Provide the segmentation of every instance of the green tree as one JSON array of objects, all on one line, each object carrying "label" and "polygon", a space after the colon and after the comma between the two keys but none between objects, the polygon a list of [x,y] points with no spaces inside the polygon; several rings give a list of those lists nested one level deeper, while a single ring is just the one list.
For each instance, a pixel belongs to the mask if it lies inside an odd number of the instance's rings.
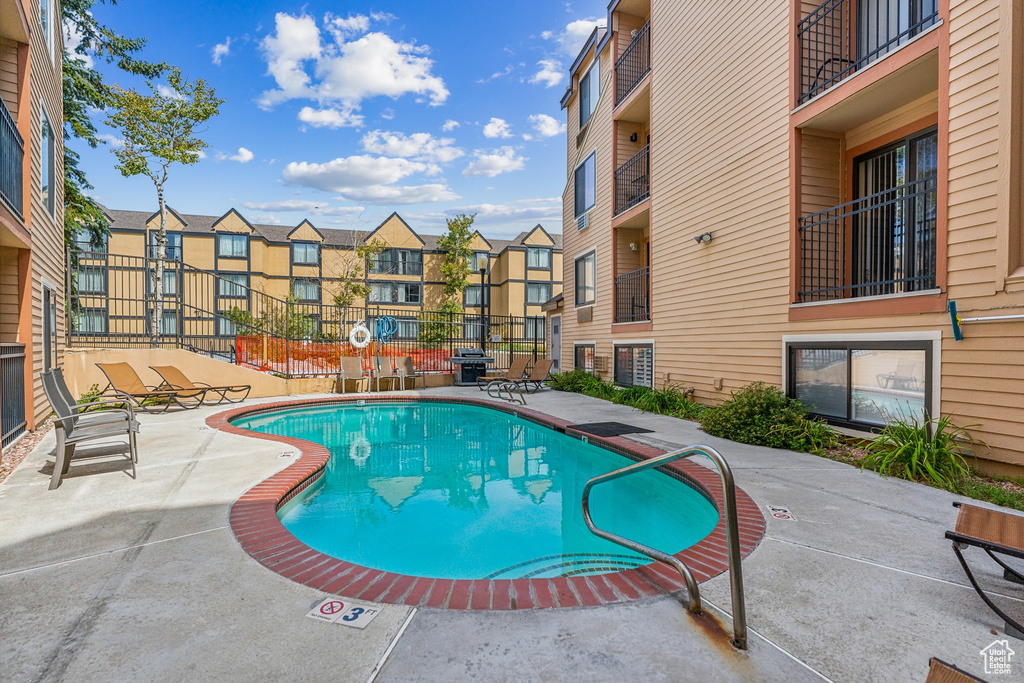
[{"label": "green tree", "polygon": [[[63,25],[80,40],[73,49],[64,51],[62,75],[63,84],[64,154],[64,229],[66,246],[73,249],[75,232],[85,230],[93,245],[99,246],[109,232],[107,220],[100,207],[87,193],[92,187],[79,165],[80,156],[66,144],[73,138],[81,140],[93,148],[103,143],[90,116],[92,110],[104,110],[110,103],[113,89],[105,83],[99,72],[87,63],[86,59],[95,58],[115,65],[124,72],[154,78],[163,73],[166,65],[141,60],[136,57],[146,43],[145,38],[124,38],[95,19],[92,12],[96,0],[64,0],[61,4]],[[117,0],[106,0],[112,6]]]},{"label": "green tree", "polygon": [[[476,214],[460,214],[447,220],[447,231],[438,241],[439,248],[445,253],[445,259],[440,268],[444,283],[444,295],[450,301],[459,303],[463,292],[468,285],[471,273],[473,252],[470,247],[473,237],[472,227]],[[461,303],[458,308],[461,312]]]},{"label": "green tree", "polygon": [[201,79],[189,84],[177,67],[171,67],[166,76],[172,92],[162,95],[152,80],[145,81],[151,94],[142,94],[133,89],[123,90],[116,85],[111,99],[111,112],[105,122],[122,133],[124,144],[112,150],[119,160],[115,167],[126,177],[141,175],[148,177],[156,188],[159,206],[160,222],[156,236],[157,260],[153,283],[154,301],[151,334],[154,345],[159,341],[163,294],[163,275],[167,244],[165,187],[170,166],[175,163],[190,165],[197,163],[201,152],[207,145],[198,135],[201,126],[218,113],[223,100],[216,97],[214,90]]},{"label": "green tree", "polygon": [[365,244],[353,244],[350,249],[342,251],[338,260],[339,269],[336,275],[338,285],[333,298],[335,306],[339,308],[348,308],[359,298],[365,298],[370,292],[370,288],[366,283],[364,277],[364,265],[369,260],[376,259],[386,246],[384,242],[376,238],[369,243]]}]

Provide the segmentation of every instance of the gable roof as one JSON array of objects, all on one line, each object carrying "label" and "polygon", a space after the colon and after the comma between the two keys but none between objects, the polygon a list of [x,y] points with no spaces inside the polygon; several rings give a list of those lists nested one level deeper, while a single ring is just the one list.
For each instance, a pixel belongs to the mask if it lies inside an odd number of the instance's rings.
[{"label": "gable roof", "polygon": [[394,212],[383,221],[372,231],[367,235],[366,239],[370,240],[374,234],[378,232],[394,218],[397,218],[411,233],[414,236],[419,240],[421,244],[425,244],[425,240],[396,212]]}]

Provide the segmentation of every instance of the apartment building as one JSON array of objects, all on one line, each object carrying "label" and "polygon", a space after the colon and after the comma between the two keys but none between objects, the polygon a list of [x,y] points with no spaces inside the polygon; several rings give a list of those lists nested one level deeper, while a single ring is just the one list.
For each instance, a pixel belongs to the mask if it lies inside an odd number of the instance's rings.
[{"label": "apartment building", "polygon": [[[293,226],[253,224],[234,208],[221,216],[182,214],[168,208],[168,258],[217,275],[216,291],[204,294],[204,306],[220,312],[229,310],[256,291],[281,300],[291,297],[311,310],[317,305],[332,306],[347,281],[353,280],[369,287],[369,295],[355,298],[352,307],[379,306],[394,310],[408,310],[413,321],[417,312],[436,309],[442,303],[444,282],[440,269],[446,254],[439,248],[439,235],[420,234],[395,212],[372,231],[319,228],[306,219]],[[539,224],[509,240],[487,239],[477,232],[471,246],[474,251],[473,273],[462,303],[467,313],[533,318],[541,336],[544,331],[542,304],[561,291],[561,235],[551,235]],[[112,277],[104,254],[92,254],[82,260],[76,283],[84,305],[76,329],[93,334],[128,331],[146,325],[146,309],[140,305],[129,315],[112,316],[108,301],[122,300],[151,285],[141,271],[136,278]],[[111,221],[109,242],[101,248],[108,254],[136,257],[141,262],[156,255],[155,235],[159,228],[159,213],[106,210]],[[169,267],[164,273],[164,290],[173,297],[189,286],[184,280],[182,270]],[[164,333],[173,334],[184,311],[171,305],[164,312]],[[378,242],[384,248],[372,258],[363,259],[356,251],[359,246]],[[221,317],[217,332],[229,337],[235,333],[230,321]],[[95,247],[82,243],[81,248],[91,252]]]},{"label": "apartment building", "polygon": [[[1024,38],[1024,2],[1017,0],[861,0],[735,2],[727,10],[688,0],[613,0],[606,27],[594,31],[571,68],[571,85],[561,102],[567,114],[567,189],[564,198],[565,296],[548,307],[553,332],[561,336],[562,367],[581,367],[625,385],[686,383],[704,403],[720,401],[731,391],[758,380],[776,384],[838,426],[859,431],[875,430],[892,415],[950,414],[988,444],[978,452],[992,471],[1024,467]],[[963,325],[963,340],[955,339],[948,307],[954,301],[961,317],[986,319]]]},{"label": "apartment building", "polygon": [[11,0],[0,3],[0,390],[0,445],[6,446],[42,422],[50,412],[38,373],[61,363],[63,351],[64,325],[63,170],[62,67],[63,41],[59,4],[53,0]]}]

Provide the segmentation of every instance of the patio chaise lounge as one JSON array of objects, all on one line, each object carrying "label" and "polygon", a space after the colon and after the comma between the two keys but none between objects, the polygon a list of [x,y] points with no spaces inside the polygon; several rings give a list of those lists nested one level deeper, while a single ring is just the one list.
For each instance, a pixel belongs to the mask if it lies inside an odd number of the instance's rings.
[{"label": "patio chaise lounge", "polygon": [[[145,385],[134,369],[127,362],[119,363],[100,363],[96,364],[108,379],[108,385],[103,392],[112,391],[114,396],[129,401],[132,405],[150,413],[164,412],[173,404],[185,409],[198,408],[203,402],[207,389],[162,389]],[[154,405],[146,405],[147,401]]]},{"label": "patio chaise lounge", "polygon": [[[44,391],[55,413],[56,449],[54,468],[49,486],[50,490],[58,488],[62,479],[67,473],[77,445],[81,442],[126,436],[128,441],[128,457],[131,463],[133,480],[136,476],[137,451],[136,440],[139,424],[135,419],[131,405],[121,398],[96,399],[83,403],[76,402],[67,387],[60,369],[40,373]],[[96,413],[82,413],[84,408],[104,406],[104,411]],[[122,408],[112,408],[119,404]]]},{"label": "patio chaise lounge", "polygon": [[954,530],[946,532],[945,537],[953,542],[953,550],[965,571],[971,584],[982,599],[1005,623],[1007,634],[1024,639],[1024,625],[1010,617],[996,605],[978,584],[962,553],[967,546],[974,546],[983,549],[1004,571],[1004,579],[1017,583],[1024,583],[1024,574],[1006,564],[996,555],[1024,559],[1024,517],[1017,515],[961,503],[953,503],[959,510]]},{"label": "patio chaise lounge", "polygon": [[[165,389],[200,391],[205,390],[204,399],[211,393],[219,397],[209,404],[218,405],[224,402],[237,403],[246,399],[251,389],[251,385],[214,386],[201,382],[195,383],[187,377],[176,366],[149,366],[162,378],[163,382],[157,389]],[[229,398],[228,394],[235,395]]]},{"label": "patio chaise lounge", "polygon": [[[498,398],[509,401],[517,401],[526,406],[525,394],[539,391],[543,386],[543,382],[549,378],[554,361],[550,359],[540,359],[535,364],[533,368],[527,376],[514,380],[493,380],[487,387],[487,394],[492,398]],[[497,390],[497,397],[491,392]],[[518,399],[513,395],[518,393]]]},{"label": "patio chaise lounge", "polygon": [[512,360],[508,371],[504,373],[485,375],[481,376],[477,380],[478,387],[482,390],[486,390],[489,384],[496,381],[512,381],[520,379],[526,374],[530,356],[523,356]]},{"label": "patio chaise lounge", "polygon": [[929,673],[925,683],[986,683],[981,679],[976,677],[956,667],[936,658],[931,658],[929,662]]}]

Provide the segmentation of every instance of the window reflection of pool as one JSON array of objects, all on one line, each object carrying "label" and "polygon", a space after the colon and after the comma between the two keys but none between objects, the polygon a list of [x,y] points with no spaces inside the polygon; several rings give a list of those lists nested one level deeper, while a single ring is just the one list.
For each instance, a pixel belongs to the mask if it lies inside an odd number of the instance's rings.
[{"label": "window reflection of pool", "polygon": [[872,424],[882,425],[893,419],[908,419],[915,418],[920,422],[924,420],[925,404],[923,392],[905,392],[854,386],[852,393],[852,411],[854,420]]}]

